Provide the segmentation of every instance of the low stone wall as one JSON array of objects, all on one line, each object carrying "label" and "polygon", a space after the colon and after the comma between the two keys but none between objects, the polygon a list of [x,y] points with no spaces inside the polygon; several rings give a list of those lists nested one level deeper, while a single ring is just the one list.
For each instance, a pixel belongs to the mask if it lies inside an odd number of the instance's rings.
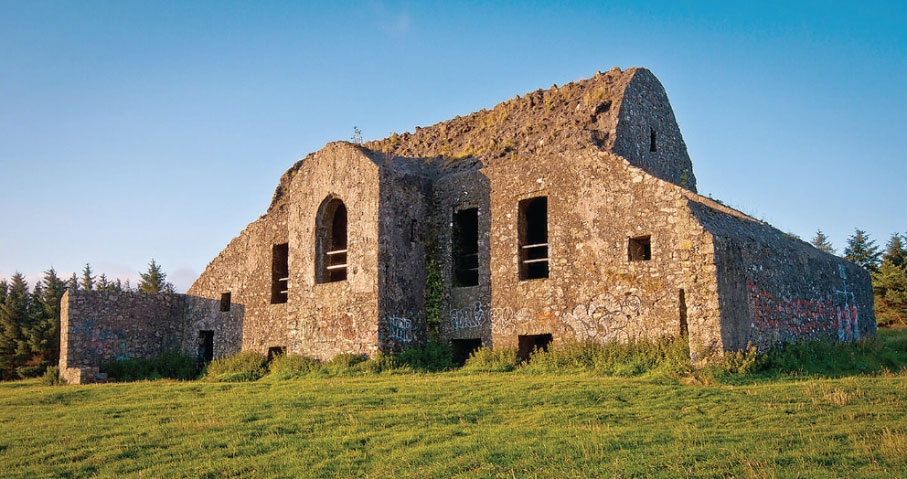
[{"label": "low stone wall", "polygon": [[200,331],[212,331],[214,339],[213,356],[218,357],[234,353],[240,350],[243,312],[239,305],[233,305],[224,312],[219,301],[183,295],[86,291],[71,291],[64,294],[61,304],[60,376],[69,383],[85,383],[95,381],[102,365],[116,360],[140,358],[152,358],[166,351],[180,351],[193,355],[198,353],[198,340]]}]

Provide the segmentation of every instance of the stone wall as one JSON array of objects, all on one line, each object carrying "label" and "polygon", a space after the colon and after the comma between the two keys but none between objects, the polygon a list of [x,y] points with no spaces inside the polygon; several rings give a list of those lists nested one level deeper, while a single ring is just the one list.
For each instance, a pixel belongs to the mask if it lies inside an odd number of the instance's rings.
[{"label": "stone wall", "polygon": [[825,253],[764,223],[735,214],[699,198],[689,204],[696,217],[714,236],[715,260],[718,270],[718,294],[721,304],[721,327],[722,345],[725,350],[739,350],[751,344],[761,350],[784,342],[825,339],[851,341],[875,335],[876,329],[871,282],[868,272],[856,265],[839,257]]},{"label": "stone wall", "polygon": [[639,69],[633,75],[624,92],[619,107],[619,116],[615,128],[613,152],[627,159],[630,163],[659,178],[696,192],[696,182],[690,158],[663,86],[651,72],[645,69]]},{"label": "stone wall", "polygon": [[226,311],[222,311],[222,302],[184,295],[82,291],[70,291],[64,294],[61,303],[61,348],[59,365],[62,377],[70,383],[92,382],[98,375],[100,367],[107,363],[121,359],[151,358],[168,351],[180,351],[193,355],[198,353],[199,331],[213,331],[213,356],[220,357],[237,353],[239,349],[243,318],[243,306],[234,304]]},{"label": "stone wall", "polygon": [[[874,333],[868,276],[855,266],[816,251],[747,216],[695,194],[696,182],[681,133],[663,87],[649,71],[635,68],[603,72],[590,79],[523,95],[476,113],[364,145],[332,143],[293,165],[281,179],[268,212],[247,227],[208,267],[188,293],[217,301],[225,292],[246,309],[240,346],[261,353],[274,348],[327,360],[339,353],[371,354],[421,343],[426,339],[424,296],[427,257],[439,259],[442,285],[441,339],[496,347],[518,347],[530,336],[545,336],[554,341],[626,341],[688,335],[693,361],[753,343],[762,348],[780,341],[833,335],[847,341]],[[521,201],[542,197],[546,198],[548,277],[521,280]],[[342,200],[348,214],[345,280],[319,281],[325,205]],[[458,254],[454,239],[457,214],[474,208],[476,212],[477,284],[460,284],[454,278]],[[287,244],[286,302],[272,302],[274,245]]]}]

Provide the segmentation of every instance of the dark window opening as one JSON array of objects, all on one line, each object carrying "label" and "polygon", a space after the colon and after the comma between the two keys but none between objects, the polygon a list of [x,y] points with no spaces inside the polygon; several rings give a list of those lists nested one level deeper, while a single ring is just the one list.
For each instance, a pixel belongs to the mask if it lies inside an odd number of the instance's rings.
[{"label": "dark window opening", "polygon": [[320,283],[343,281],[347,279],[348,262],[347,235],[347,210],[341,200],[334,198],[323,204],[318,229],[318,238],[319,260],[321,265],[317,280]]},{"label": "dark window opening", "polygon": [[471,338],[469,339],[455,339],[451,340],[451,347],[454,363],[461,366],[465,364],[466,361],[472,354],[474,352],[482,347],[482,342],[481,338]]},{"label": "dark window opening", "polygon": [[536,350],[547,351],[549,346],[552,341],[552,334],[540,334],[538,335],[518,335],[518,357],[524,362],[529,361],[531,354]]},{"label": "dark window opening", "polygon": [[289,279],[288,256],[288,243],[273,245],[272,256],[272,281],[271,304],[279,304],[288,302],[288,283]]},{"label": "dark window opening", "polygon": [[222,293],[220,303],[220,312],[226,312],[230,311],[231,305],[231,292]]},{"label": "dark window opening", "polygon": [[210,330],[201,330],[198,332],[197,345],[197,363],[200,365],[207,363],[213,360],[214,338],[214,331]]},{"label": "dark window opening", "polygon": [[685,298],[685,293],[684,289],[679,289],[679,320],[680,336],[685,338],[688,334],[687,313],[687,308]]},{"label": "dark window opening", "polygon": [[643,236],[629,239],[628,246],[628,255],[629,261],[646,261],[651,260],[651,237],[647,235],[648,236]]},{"label": "dark window opening", "polygon": [[478,208],[470,208],[454,212],[453,239],[453,265],[454,275],[453,282],[455,287],[473,286],[478,285],[479,261],[478,248]]},{"label": "dark window opening", "polygon": [[656,132],[655,129],[650,129],[650,146],[649,151],[652,152],[657,152],[656,136]]},{"label": "dark window opening", "polygon": [[519,236],[520,280],[544,278],[549,278],[549,255],[547,215],[547,197],[538,197],[520,201],[519,206]]},{"label": "dark window opening", "polygon": [[269,347],[267,357],[267,361],[272,361],[276,357],[285,355],[286,348],[282,346],[275,346],[273,347]]}]

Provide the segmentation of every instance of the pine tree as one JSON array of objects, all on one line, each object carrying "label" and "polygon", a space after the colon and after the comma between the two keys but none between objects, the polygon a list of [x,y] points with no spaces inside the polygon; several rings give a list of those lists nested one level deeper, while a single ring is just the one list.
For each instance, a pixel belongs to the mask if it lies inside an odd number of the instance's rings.
[{"label": "pine tree", "polygon": [[166,281],[166,275],[163,271],[160,265],[158,265],[154,259],[152,259],[146,273],[140,273],[141,281],[138,287],[138,291],[150,293],[162,292],[173,293],[174,289],[173,285]]},{"label": "pine tree", "polygon": [[82,276],[79,285],[82,290],[89,291],[93,290],[94,286],[95,276],[92,276],[92,270],[89,263],[86,263],[82,273]]},{"label": "pine tree", "polygon": [[875,298],[876,319],[879,326],[891,326],[898,325],[907,328],[907,266],[899,266],[890,261],[883,261],[877,272],[872,275],[872,281]]},{"label": "pine tree", "polygon": [[907,262],[907,252],[904,248],[904,240],[899,234],[893,234],[886,246],[886,251],[883,253],[882,258],[883,263],[887,261],[892,263],[897,266],[904,266]]},{"label": "pine tree", "polygon": [[54,268],[49,268],[39,286],[43,285],[42,292],[39,296],[37,289],[33,296],[34,301],[41,306],[41,313],[35,320],[34,328],[30,336],[31,347],[34,354],[44,367],[55,364],[59,358],[59,336],[61,305],[61,299],[66,290],[66,283],[57,276]]},{"label": "pine tree", "polygon": [[894,234],[888,243],[886,250],[882,256],[882,263],[872,277],[877,323],[881,326],[892,326],[897,325],[907,327],[907,261],[902,239],[898,234]]},{"label": "pine tree", "polygon": [[28,286],[23,275],[16,272],[8,285],[4,302],[0,307],[0,379],[16,379],[16,369],[23,364],[28,355],[27,342],[23,332],[29,323],[29,295]]},{"label": "pine tree", "polygon": [[811,241],[812,245],[821,251],[832,254],[836,254],[835,248],[832,245],[827,236],[823,233],[821,229],[818,229],[815,236]]},{"label": "pine tree", "polygon": [[857,228],[854,234],[848,238],[847,245],[844,250],[844,258],[864,268],[871,272],[877,271],[879,265],[881,253],[878,247],[865,231]]},{"label": "pine tree", "polygon": [[78,278],[74,272],[67,282],[67,288],[71,291],[77,291],[79,288],[79,282]]},{"label": "pine tree", "polygon": [[97,278],[96,289],[99,291],[109,291],[110,284],[107,279],[106,274],[102,273]]}]

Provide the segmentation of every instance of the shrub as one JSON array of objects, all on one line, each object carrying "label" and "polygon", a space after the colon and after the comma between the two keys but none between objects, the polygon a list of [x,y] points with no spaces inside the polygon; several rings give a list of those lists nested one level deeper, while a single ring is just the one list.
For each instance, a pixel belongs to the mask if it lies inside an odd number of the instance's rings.
[{"label": "shrub", "polygon": [[649,373],[660,373],[675,376],[683,374],[691,370],[688,344],[685,339],[675,338],[666,338],[654,342],[642,341],[638,342],[601,344],[592,342],[570,342],[550,348],[546,351],[538,350],[532,353],[530,361],[521,368],[527,372],[587,372],[608,376],[637,376]]},{"label": "shrub", "polygon": [[49,366],[46,370],[41,378],[41,384],[49,386],[52,386],[65,384],[65,381],[60,377],[59,370],[58,366]]},{"label": "shrub", "polygon": [[256,381],[265,375],[267,371],[266,366],[267,360],[265,355],[251,351],[245,351],[236,355],[228,357],[217,359],[208,364],[203,372],[203,376],[205,380],[217,382],[241,382]]},{"label": "shrub", "polygon": [[504,372],[513,371],[520,363],[516,350],[512,349],[500,349],[492,350],[486,347],[482,347],[472,353],[461,370],[468,372]]},{"label": "shrub", "polygon": [[166,378],[182,380],[191,380],[197,376],[197,367],[196,358],[187,354],[172,351],[163,353],[152,359],[141,358],[125,359],[108,363],[100,368],[101,372],[105,372],[110,380],[125,381],[152,380]]},{"label": "shrub", "polygon": [[299,355],[289,355],[283,354],[273,358],[268,365],[268,376],[278,380],[293,379],[307,376],[318,370],[322,367],[321,361],[303,356]]},{"label": "shrub", "polygon": [[406,349],[393,358],[395,367],[408,367],[415,371],[426,372],[436,372],[449,370],[455,368],[452,351],[449,344],[433,340],[429,342],[424,346],[414,346]]}]

